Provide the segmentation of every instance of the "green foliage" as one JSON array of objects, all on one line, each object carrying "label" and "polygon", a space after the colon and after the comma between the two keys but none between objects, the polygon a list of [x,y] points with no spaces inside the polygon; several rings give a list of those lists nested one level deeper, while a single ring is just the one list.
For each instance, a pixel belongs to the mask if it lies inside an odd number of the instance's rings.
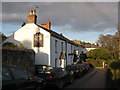
[{"label": "green foliage", "polygon": [[9,42],[5,42],[7,43],[3,43],[2,47],[12,47],[14,48],[19,47],[13,43]]},{"label": "green foliage", "polygon": [[2,42],[8,38],[4,35],[4,34],[0,32],[0,40],[1,38],[0,42]]},{"label": "green foliage", "polygon": [[5,42],[7,43],[3,43],[2,47],[6,47],[17,48],[26,49],[28,48],[24,47],[21,43],[20,46],[16,45],[15,44],[10,42]]},{"label": "green foliage", "polygon": [[19,47],[19,48],[26,49],[28,48],[24,47],[21,43]]},{"label": "green foliage", "polygon": [[119,69],[120,71],[120,61],[112,61],[114,62],[110,63],[110,68],[114,70],[115,70]]},{"label": "green foliage", "polygon": [[85,61],[92,63],[94,65],[92,66],[98,67],[102,67],[103,63],[103,61],[98,59],[94,60],[96,59],[89,58]]},{"label": "green foliage", "polygon": [[110,66],[110,72],[112,73],[111,78],[111,79],[113,82],[113,86],[116,88],[120,88],[120,61],[114,60],[115,61],[111,62],[109,66]]},{"label": "green foliage", "polygon": [[100,49],[89,50],[91,51],[87,52],[87,56],[90,58],[95,59],[99,59],[106,60],[111,59],[111,53],[108,49],[102,48],[98,48]]}]

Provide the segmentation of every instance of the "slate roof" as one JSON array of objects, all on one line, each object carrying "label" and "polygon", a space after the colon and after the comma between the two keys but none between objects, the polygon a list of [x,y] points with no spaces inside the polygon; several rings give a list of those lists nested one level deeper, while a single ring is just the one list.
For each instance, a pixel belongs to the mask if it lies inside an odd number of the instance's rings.
[{"label": "slate roof", "polygon": [[76,46],[82,46],[83,48],[83,46],[75,43],[62,35],[61,35],[56,32],[52,30],[49,30],[37,24],[35,25],[40,26],[38,27],[42,28],[47,31],[51,34],[51,36],[58,38],[67,42]]}]

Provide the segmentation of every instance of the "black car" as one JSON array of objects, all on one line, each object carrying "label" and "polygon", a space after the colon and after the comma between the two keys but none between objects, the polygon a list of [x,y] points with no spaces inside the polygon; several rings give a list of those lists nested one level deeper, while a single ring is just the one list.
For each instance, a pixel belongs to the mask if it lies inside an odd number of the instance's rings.
[{"label": "black car", "polygon": [[89,63],[89,69],[91,72],[94,68],[93,64]]},{"label": "black car", "polygon": [[21,69],[14,66],[8,65],[2,65],[2,90],[40,90],[41,87],[42,79],[37,77],[35,78],[31,78],[29,77],[28,73],[22,70]]},{"label": "black car", "polygon": [[83,70],[81,69],[82,68],[77,65],[67,65],[65,69],[70,73],[72,73],[74,77],[81,77],[83,73]]},{"label": "black car", "polygon": [[39,73],[42,73],[50,67],[52,66],[42,65],[35,65],[35,73],[34,73],[36,77]]},{"label": "black car", "polygon": [[89,64],[87,63],[82,63],[77,65],[82,68],[83,72],[83,73],[87,73],[89,70]]},{"label": "black car", "polygon": [[59,88],[63,88],[63,86],[67,83],[72,83],[73,82],[73,78],[71,74],[68,73],[65,69],[61,68],[57,68],[49,67],[50,68],[46,68],[48,69],[43,72],[39,72],[38,76],[44,79],[43,85],[44,87],[48,86],[51,87],[55,86]]}]

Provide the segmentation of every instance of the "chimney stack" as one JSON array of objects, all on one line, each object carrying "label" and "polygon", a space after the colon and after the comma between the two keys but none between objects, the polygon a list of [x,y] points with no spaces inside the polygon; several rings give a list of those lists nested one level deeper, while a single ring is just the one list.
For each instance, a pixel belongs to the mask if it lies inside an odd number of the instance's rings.
[{"label": "chimney stack", "polygon": [[37,19],[36,10],[30,10],[30,14],[28,16],[28,23],[35,23],[36,24],[37,23]]},{"label": "chimney stack", "polygon": [[51,23],[49,19],[45,24],[41,24],[41,26],[49,30],[51,29]]}]

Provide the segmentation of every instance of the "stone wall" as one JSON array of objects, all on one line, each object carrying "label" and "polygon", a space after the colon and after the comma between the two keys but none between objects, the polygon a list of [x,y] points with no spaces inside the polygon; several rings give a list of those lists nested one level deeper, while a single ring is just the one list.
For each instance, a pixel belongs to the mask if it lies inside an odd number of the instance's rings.
[{"label": "stone wall", "polygon": [[35,58],[35,52],[31,49],[26,49],[12,48],[2,48],[2,64],[6,64],[13,65],[19,67],[24,70],[28,72],[29,73],[34,73]]}]

